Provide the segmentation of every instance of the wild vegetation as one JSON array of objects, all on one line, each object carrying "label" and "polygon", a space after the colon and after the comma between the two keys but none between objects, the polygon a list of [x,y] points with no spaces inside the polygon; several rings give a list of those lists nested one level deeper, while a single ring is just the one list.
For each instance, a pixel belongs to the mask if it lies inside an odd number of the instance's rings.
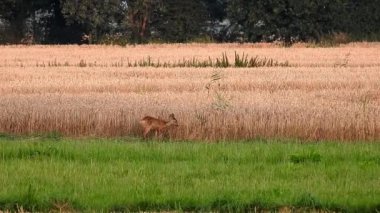
[{"label": "wild vegetation", "polygon": [[[236,140],[258,138],[297,138],[309,140],[376,141],[380,139],[380,52],[378,43],[354,43],[335,48],[312,48],[302,47],[284,48],[262,44],[253,45],[225,44],[149,45],[120,47],[110,46],[2,46],[0,53],[0,132],[19,134],[29,134],[49,132],[58,132],[67,136],[142,136],[142,131],[137,122],[146,115],[165,119],[169,113],[175,113],[179,126],[168,135],[172,139]],[[218,61],[228,61],[229,67],[200,67],[195,64],[183,67],[128,66],[128,62],[145,60],[148,56],[161,63],[174,64],[181,60]],[[286,66],[246,66],[249,61],[256,56],[287,64]]]},{"label": "wild vegetation", "polygon": [[303,211],[373,212],[380,211],[380,172],[379,143],[347,143],[334,142],[301,144],[296,141],[285,141],[261,140],[236,143],[148,142],[131,139],[92,140],[66,140],[55,133],[43,136],[22,138],[4,135],[0,136],[0,210],[25,211],[61,211],[65,212],[82,211],[239,211],[280,210],[280,212]]}]

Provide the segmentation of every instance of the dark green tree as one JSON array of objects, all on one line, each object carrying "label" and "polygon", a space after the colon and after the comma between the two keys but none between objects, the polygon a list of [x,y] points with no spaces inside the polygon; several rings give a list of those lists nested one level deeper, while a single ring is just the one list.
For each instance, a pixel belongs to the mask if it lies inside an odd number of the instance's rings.
[{"label": "dark green tree", "polygon": [[[53,0],[33,0],[35,1],[27,0],[4,0],[0,2],[0,19],[1,19],[8,24],[7,31],[9,42],[16,43],[20,42],[26,35],[33,36],[37,33],[38,29],[32,29],[38,25],[36,21],[37,19],[40,21],[46,17],[50,10]],[[31,26],[27,26],[29,21],[29,25]]]},{"label": "dark green tree", "polygon": [[227,0],[204,0],[200,1],[206,6],[209,16],[209,20],[214,21],[221,21],[226,18],[227,13],[226,12]]},{"label": "dark green tree", "polygon": [[88,40],[89,43],[94,43],[99,42],[102,36],[108,33],[113,33],[121,24],[127,11],[127,7],[123,5],[123,1],[119,0],[96,1],[92,0],[61,0],[62,13],[64,18],[67,25],[82,29],[83,33],[82,40]]},{"label": "dark green tree", "polygon": [[228,25],[226,25],[227,13],[226,9],[228,0],[202,0],[203,4],[206,6],[208,14],[207,23],[207,32],[208,34],[214,41],[221,42],[225,41],[226,32],[228,31]]},{"label": "dark green tree", "polygon": [[287,43],[300,40],[304,41],[311,40],[319,40],[321,36],[334,30],[334,16],[342,12],[342,9],[340,0],[312,0],[308,1],[294,0],[257,0],[253,1],[247,0],[230,0],[228,7],[228,16],[232,23],[231,39],[240,39],[244,41],[268,41],[281,40]]},{"label": "dark green tree", "polygon": [[371,41],[380,40],[380,0],[348,0],[345,2],[346,10],[346,16],[340,20],[344,25],[342,31],[348,33],[356,40],[369,40]]},{"label": "dark green tree", "polygon": [[151,35],[151,26],[157,23],[157,19],[159,16],[160,11],[162,7],[162,0],[129,0],[127,3],[127,16],[125,22],[126,28],[129,38],[132,43],[140,43],[147,42]]},{"label": "dark green tree", "polygon": [[55,44],[64,44],[77,43],[81,43],[81,37],[83,34],[84,30],[82,26],[78,24],[67,24],[67,22],[61,11],[61,4],[60,0],[55,0],[53,4],[52,5],[52,17],[48,20],[47,24],[48,28],[48,32],[46,36],[46,43]]},{"label": "dark green tree", "polygon": [[153,37],[167,42],[184,42],[191,41],[206,35],[208,30],[207,28],[210,15],[207,9],[207,5],[200,0],[184,0],[180,1],[174,0],[165,0],[162,4],[161,8],[155,19],[154,25],[152,29]]},{"label": "dark green tree", "polygon": [[0,43],[19,43],[29,37],[36,43],[82,43],[85,38],[91,43],[98,43],[114,35],[120,36],[132,43],[141,43],[156,40],[167,42],[185,42],[197,40],[201,38],[211,38],[217,41],[240,41],[244,42],[273,41],[279,40],[289,44],[295,41],[318,41],[335,33],[342,33],[356,40],[380,40],[380,0],[312,0],[308,1],[300,0],[180,0],[107,0],[103,1],[87,0],[0,0]]}]

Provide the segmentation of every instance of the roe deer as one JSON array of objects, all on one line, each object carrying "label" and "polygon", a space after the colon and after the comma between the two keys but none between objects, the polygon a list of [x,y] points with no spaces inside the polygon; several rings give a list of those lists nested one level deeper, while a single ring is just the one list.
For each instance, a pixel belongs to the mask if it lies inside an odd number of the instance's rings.
[{"label": "roe deer", "polygon": [[169,127],[173,126],[177,127],[178,125],[177,121],[173,113],[169,115],[169,121],[167,121],[149,116],[146,116],[140,120],[139,124],[143,127],[144,131],[143,135],[144,139],[145,139],[147,135],[151,130],[155,131],[155,136],[157,137],[159,134],[160,138],[165,130],[166,131]]}]

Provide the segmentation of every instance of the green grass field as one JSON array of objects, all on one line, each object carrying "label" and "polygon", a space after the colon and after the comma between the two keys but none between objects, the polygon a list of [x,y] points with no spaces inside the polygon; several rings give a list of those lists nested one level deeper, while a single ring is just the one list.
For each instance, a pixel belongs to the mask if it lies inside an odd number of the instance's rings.
[{"label": "green grass field", "polygon": [[134,139],[65,139],[57,137],[20,137],[0,136],[0,210],[15,210],[19,209],[37,211],[63,210],[68,211],[81,210],[111,211],[188,210],[252,211],[263,209],[275,210],[284,207],[299,209],[315,209],[357,212],[373,212],[380,211],[380,143],[337,143],[333,142],[315,143],[302,143],[294,141],[260,141],[213,143],[191,142],[145,142]]}]

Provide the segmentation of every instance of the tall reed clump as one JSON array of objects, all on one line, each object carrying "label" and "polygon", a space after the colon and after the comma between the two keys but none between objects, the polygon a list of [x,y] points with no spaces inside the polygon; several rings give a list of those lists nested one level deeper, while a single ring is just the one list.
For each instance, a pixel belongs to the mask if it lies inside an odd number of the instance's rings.
[{"label": "tall reed clump", "polygon": [[223,53],[221,58],[219,59],[218,57],[216,60],[215,67],[221,67],[223,68],[230,67],[230,65],[228,57],[226,53]]},{"label": "tall reed clump", "polygon": [[235,67],[280,67],[286,67],[290,66],[289,62],[288,61],[284,62],[279,62],[271,58],[265,58],[267,57],[261,58],[258,56],[248,58],[248,54],[243,53],[241,57],[236,51],[235,53]]},{"label": "tall reed clump", "polygon": [[[229,58],[226,52],[224,52],[221,57],[213,59],[209,56],[207,60],[203,60],[193,57],[190,59],[183,58],[182,60],[172,61],[173,62],[167,61],[154,60],[153,57],[149,56],[137,60],[131,61],[128,58],[125,62],[123,61],[118,61],[110,64],[109,66],[114,67],[152,67],[161,68],[159,67],[168,68],[181,68],[185,67],[204,68],[208,67],[223,68],[233,67],[238,68],[251,67],[249,68],[260,67],[286,67],[290,66],[289,61],[280,62],[272,58],[262,57],[257,56],[253,57],[248,57],[248,55],[243,52],[241,57],[236,51],[234,57],[234,63],[231,63]],[[67,66],[88,67],[107,67],[107,64],[99,64],[95,61],[96,62],[87,62],[82,59],[78,63],[70,65],[67,61],[63,63],[57,62],[57,58],[52,61],[48,61],[47,67],[60,67]],[[45,67],[47,66],[43,63],[36,63],[36,67]]]},{"label": "tall reed clump", "polygon": [[234,67],[238,68],[247,67],[286,67],[290,66],[288,61],[283,62],[279,62],[271,58],[260,58],[259,56],[251,57],[249,58],[247,54],[243,53],[241,57],[236,51],[235,53],[234,64],[230,63],[227,53],[222,53],[222,57],[213,60],[210,56],[208,60],[200,60],[194,57],[191,59],[182,59],[182,60],[170,63],[171,62],[160,62],[158,59],[155,63],[150,56],[141,60],[133,62],[133,63],[128,61],[127,66],[130,67],[169,67],[173,68],[180,67],[191,67],[202,68],[208,67],[223,68]]}]

